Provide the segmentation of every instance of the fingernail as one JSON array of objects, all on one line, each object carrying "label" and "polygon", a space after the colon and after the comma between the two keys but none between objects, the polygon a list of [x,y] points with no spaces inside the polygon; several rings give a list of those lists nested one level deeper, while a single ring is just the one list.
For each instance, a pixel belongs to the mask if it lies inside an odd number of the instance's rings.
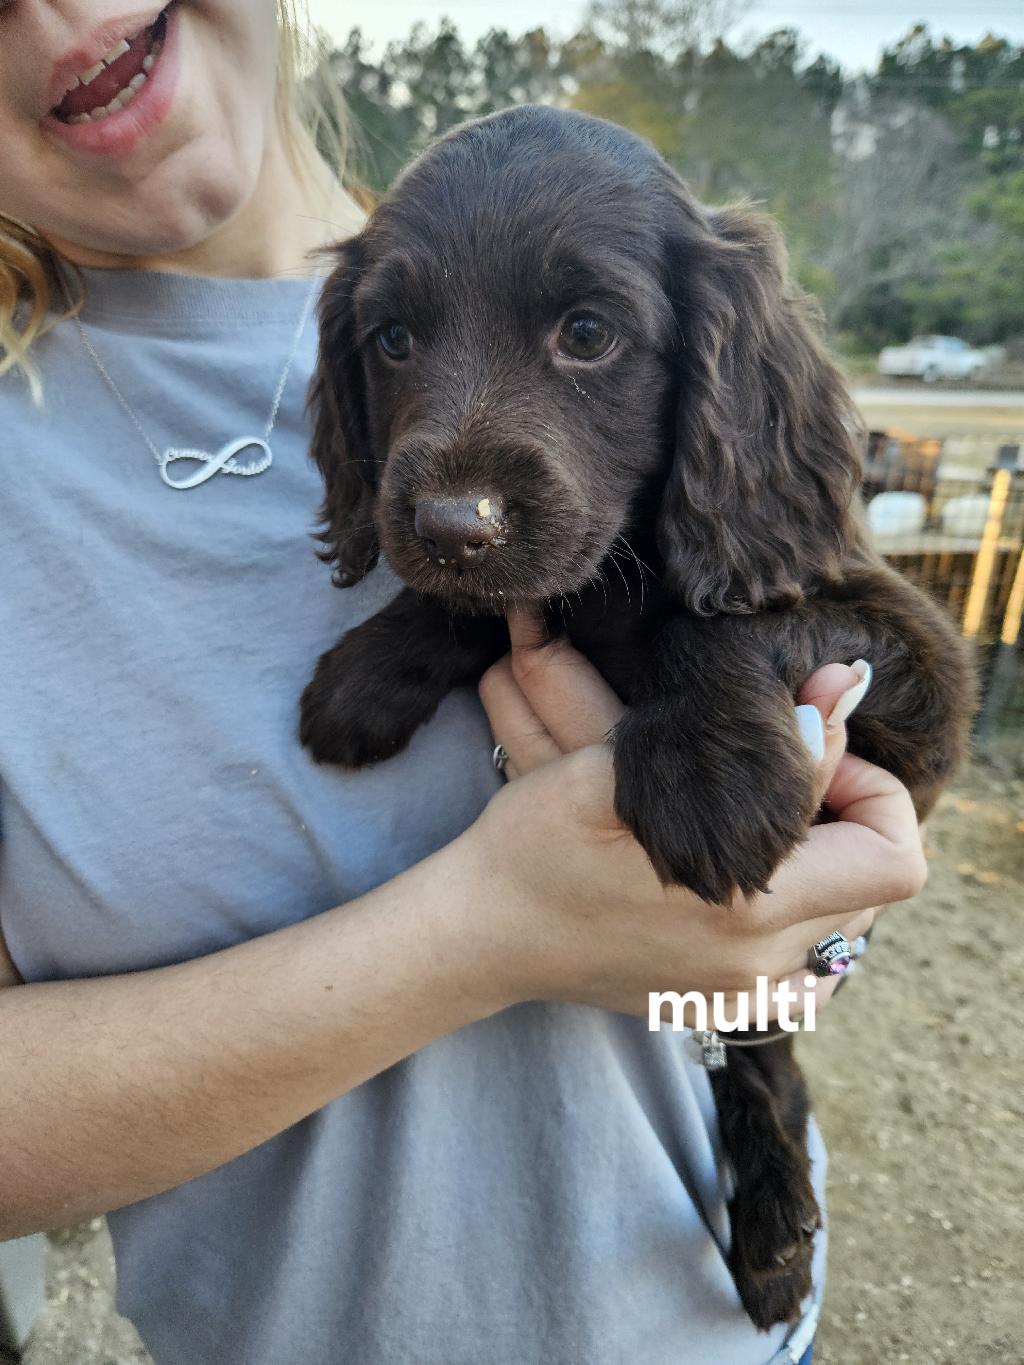
[{"label": "fingernail", "polygon": [[799,733],[812,758],[817,762],[823,759],[825,752],[825,735],[824,724],[820,711],[814,705],[803,704],[796,706],[795,711]]},{"label": "fingernail", "polygon": [[873,673],[871,665],[866,661],[861,659],[854,662],[851,667],[858,676],[858,681],[843,693],[838,699],[828,717],[828,727],[833,728],[849,718],[863,699],[871,684]]}]

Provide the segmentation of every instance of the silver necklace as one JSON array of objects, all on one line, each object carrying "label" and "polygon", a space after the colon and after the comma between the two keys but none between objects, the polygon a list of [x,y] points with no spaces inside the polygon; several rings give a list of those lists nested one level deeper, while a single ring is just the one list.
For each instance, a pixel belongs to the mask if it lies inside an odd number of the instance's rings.
[{"label": "silver necklace", "polygon": [[[83,345],[107,386],[138,432],[155,459],[162,480],[170,488],[180,490],[195,488],[219,473],[249,477],[261,474],[271,467],[273,460],[269,439],[275,425],[287,381],[322,278],[315,275],[310,286],[285,364],[278,381],[270,411],[262,436],[244,436],[230,439],[214,454],[192,447],[169,447],[161,452],[150,438],[133,409],[103,363],[77,314],[73,318]],[[180,478],[173,478],[168,467],[179,461],[189,461],[199,464],[195,471]],[[261,452],[244,464],[237,458],[250,448]]]}]

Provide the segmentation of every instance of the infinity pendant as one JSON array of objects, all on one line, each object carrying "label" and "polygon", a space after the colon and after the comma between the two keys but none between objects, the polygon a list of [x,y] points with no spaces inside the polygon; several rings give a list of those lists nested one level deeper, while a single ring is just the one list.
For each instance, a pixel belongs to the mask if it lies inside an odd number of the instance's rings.
[{"label": "infinity pendant", "polygon": [[[170,448],[164,452],[158,463],[161,478],[169,487],[179,490],[187,490],[198,486],[219,473],[253,476],[263,473],[271,466],[273,458],[269,444],[264,438],[244,437],[228,442],[215,454],[193,449]],[[180,479],[173,479],[168,471],[168,465],[181,460],[199,462],[199,467],[195,472]],[[263,452],[248,464],[240,464],[235,457],[251,447]]]}]

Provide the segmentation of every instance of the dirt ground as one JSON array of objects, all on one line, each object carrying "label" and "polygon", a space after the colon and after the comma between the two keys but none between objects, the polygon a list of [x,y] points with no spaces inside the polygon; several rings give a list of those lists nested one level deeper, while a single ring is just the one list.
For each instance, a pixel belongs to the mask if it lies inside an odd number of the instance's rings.
[{"label": "dirt ground", "polygon": [[920,898],[885,915],[873,937],[870,955],[801,1049],[830,1155],[829,1206],[832,1239],[828,1290],[816,1361],[823,1365],[926,1365],[1020,1365],[1024,1358],[1020,1288],[1024,1249],[1020,1209],[1024,1178],[1024,1048],[1020,1012],[1024,983],[1024,749],[1019,738],[1002,742],[992,763],[973,765],[943,798],[928,825],[929,883]]},{"label": "dirt ground", "polygon": [[[1024,984],[1024,745],[1019,737],[1002,741],[992,762],[973,764],[943,799],[928,826],[931,879],[918,900],[889,912],[876,931],[869,957],[801,1047],[830,1154],[831,1256],[827,1299],[815,1357],[819,1365],[1021,1365],[1024,1360],[1020,1282],[1024,1250],[1019,1207],[1024,1183],[1024,1061],[1020,1009]],[[149,1359],[130,1327],[110,1312],[113,1277],[107,1236],[100,1221],[51,1237],[49,1300],[24,1365],[142,1365]]]}]

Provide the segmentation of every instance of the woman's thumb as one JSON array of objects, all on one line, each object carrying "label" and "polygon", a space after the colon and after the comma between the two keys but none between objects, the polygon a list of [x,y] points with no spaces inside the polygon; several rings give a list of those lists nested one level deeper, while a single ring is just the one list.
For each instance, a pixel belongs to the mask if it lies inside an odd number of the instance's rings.
[{"label": "woman's thumb", "polygon": [[859,659],[851,666],[830,663],[818,669],[804,682],[798,693],[797,719],[801,734],[818,764],[818,774],[822,799],[826,792],[845,749],[846,739],[845,722],[863,699],[870,685],[872,673],[870,664]]}]

